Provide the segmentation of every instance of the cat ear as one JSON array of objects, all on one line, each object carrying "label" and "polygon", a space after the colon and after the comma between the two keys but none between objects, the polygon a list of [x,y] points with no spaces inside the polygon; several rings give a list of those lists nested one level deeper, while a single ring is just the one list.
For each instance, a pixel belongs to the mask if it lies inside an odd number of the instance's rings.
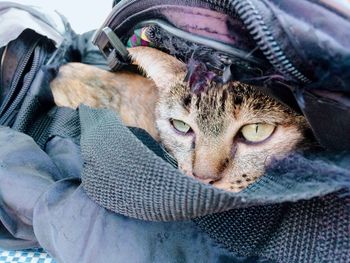
[{"label": "cat ear", "polygon": [[178,60],[174,57],[165,53],[154,48],[146,47],[136,47],[132,48],[128,48],[132,61],[136,64],[155,82],[157,87],[161,89],[168,89],[172,87],[176,83],[183,80],[185,76],[186,72],[186,65],[182,62]]}]

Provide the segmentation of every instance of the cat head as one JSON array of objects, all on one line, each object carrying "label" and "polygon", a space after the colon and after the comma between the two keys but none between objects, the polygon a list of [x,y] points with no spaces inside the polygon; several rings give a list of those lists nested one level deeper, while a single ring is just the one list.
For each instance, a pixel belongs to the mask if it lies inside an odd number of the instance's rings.
[{"label": "cat head", "polygon": [[188,175],[225,190],[232,191],[239,191],[243,189],[262,175],[270,160],[284,156],[296,148],[304,139],[304,132],[308,126],[304,117],[296,113],[286,106],[260,92],[259,88],[233,81],[223,85],[213,81],[208,83],[209,88],[198,94],[193,93],[188,83],[184,81],[187,69],[185,64],[173,57],[155,49],[144,47],[137,47],[130,50],[132,58],[156,84],[159,90],[159,99],[156,107],[157,125],[161,141],[166,148],[176,159],[181,170]]}]

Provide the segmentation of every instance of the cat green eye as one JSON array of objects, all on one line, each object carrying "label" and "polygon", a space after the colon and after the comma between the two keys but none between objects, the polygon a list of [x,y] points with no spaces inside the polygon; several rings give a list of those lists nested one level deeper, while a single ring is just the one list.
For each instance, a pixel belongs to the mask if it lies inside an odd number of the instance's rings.
[{"label": "cat green eye", "polygon": [[191,129],[191,127],[186,123],[180,120],[173,119],[172,118],[171,123],[176,130],[184,134],[188,133]]},{"label": "cat green eye", "polygon": [[271,136],[275,129],[275,126],[270,124],[264,123],[257,123],[253,124],[244,125],[242,129],[241,128],[241,133],[244,138],[245,139],[250,142],[260,142],[265,140],[266,139]]}]

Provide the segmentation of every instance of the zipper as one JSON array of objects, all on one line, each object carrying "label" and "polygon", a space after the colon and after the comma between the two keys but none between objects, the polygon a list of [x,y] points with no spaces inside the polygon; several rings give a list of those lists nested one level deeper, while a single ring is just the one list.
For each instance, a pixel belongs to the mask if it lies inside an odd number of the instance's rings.
[{"label": "zipper", "polygon": [[279,71],[285,76],[287,77],[296,79],[304,83],[310,83],[311,81],[297,69],[289,59],[288,59],[283,50],[276,40],[272,33],[267,26],[258,8],[253,3],[251,0],[231,0],[226,1],[212,0],[202,0],[209,3],[212,5],[217,6],[225,10],[228,10],[238,15],[252,37],[269,62]]},{"label": "zipper", "polygon": [[[19,69],[17,70],[11,85],[10,92],[0,112],[1,116],[0,120],[0,124],[3,125],[11,126],[20,105],[23,99],[26,95],[34,78],[45,58],[45,55],[40,46],[33,46],[26,54],[20,65]],[[32,58],[31,66],[28,72],[26,74],[25,70],[30,62]],[[18,85],[23,77],[23,83],[19,88]]]},{"label": "zipper", "polygon": [[[22,59],[21,63],[17,66],[16,73],[11,82],[11,86],[7,95],[0,109],[0,123],[4,123],[2,121],[3,116],[5,113],[7,108],[12,101],[13,96],[14,97],[18,84],[20,81],[27,66],[29,61],[31,58],[35,48],[34,44],[28,51]],[[4,56],[6,54],[3,54],[3,58]]]},{"label": "zipper", "polygon": [[[306,84],[311,82],[306,76],[299,71],[287,57],[281,46],[276,39],[269,28],[268,28],[258,7],[250,0],[184,0],[180,1],[178,0],[175,4],[183,4],[200,7],[204,7],[208,5],[216,10],[221,10],[230,15],[235,14],[241,20],[256,43],[271,65],[285,76],[291,79],[295,79]],[[104,25],[113,23],[119,30],[119,25],[121,25],[133,15],[139,11],[149,8],[156,5],[174,5],[174,1],[169,1],[151,0],[147,1],[127,0],[121,0],[118,4],[114,12],[111,12]],[[96,43],[97,35],[94,41]],[[112,28],[114,31],[116,28]],[[135,4],[137,8],[135,9]]]}]

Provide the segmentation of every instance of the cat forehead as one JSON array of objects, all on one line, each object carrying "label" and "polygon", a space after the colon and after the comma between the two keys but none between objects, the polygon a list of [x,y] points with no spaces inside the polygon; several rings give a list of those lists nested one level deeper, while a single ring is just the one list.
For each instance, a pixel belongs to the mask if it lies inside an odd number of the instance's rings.
[{"label": "cat forehead", "polygon": [[205,111],[209,110],[216,115],[223,115],[218,113],[231,113],[235,115],[238,111],[244,107],[252,111],[259,111],[272,110],[278,107],[283,107],[279,102],[261,92],[258,87],[253,86],[238,82],[233,82],[223,85],[212,82],[206,91],[196,94],[192,92],[186,83],[176,84],[170,91],[170,97],[181,104],[187,111],[195,110],[201,112],[206,116],[211,115]]},{"label": "cat forehead", "polygon": [[239,114],[240,116],[243,111],[247,114],[243,115],[247,118],[254,116],[264,115],[267,119],[270,114],[271,121],[280,115],[282,116],[292,112],[288,108],[275,100],[264,94],[256,87],[238,82],[231,82],[224,85],[220,85],[212,82],[206,91],[198,94],[191,93],[189,86],[185,83],[181,83],[174,86],[170,91],[169,99],[171,104],[179,104],[189,113],[195,113],[196,122],[198,126],[204,134],[217,136],[222,133],[233,119],[237,119]]}]

